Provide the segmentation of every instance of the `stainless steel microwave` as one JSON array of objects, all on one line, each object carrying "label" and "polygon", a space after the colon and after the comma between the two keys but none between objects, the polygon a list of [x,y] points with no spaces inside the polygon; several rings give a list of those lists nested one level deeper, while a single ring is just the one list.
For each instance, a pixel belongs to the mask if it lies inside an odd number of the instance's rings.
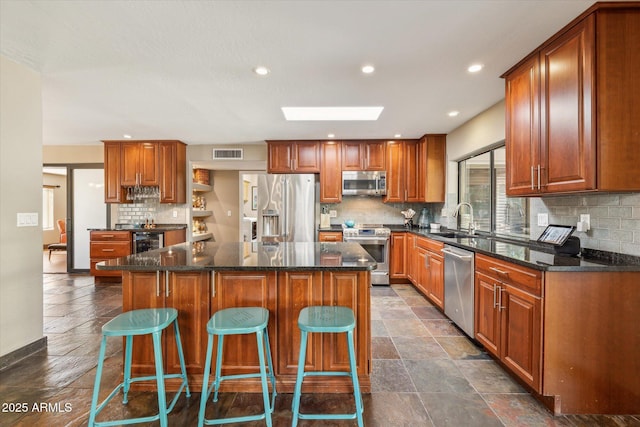
[{"label": "stainless steel microwave", "polygon": [[377,196],[382,195],[386,195],[386,171],[342,171],[342,195],[372,195]]}]

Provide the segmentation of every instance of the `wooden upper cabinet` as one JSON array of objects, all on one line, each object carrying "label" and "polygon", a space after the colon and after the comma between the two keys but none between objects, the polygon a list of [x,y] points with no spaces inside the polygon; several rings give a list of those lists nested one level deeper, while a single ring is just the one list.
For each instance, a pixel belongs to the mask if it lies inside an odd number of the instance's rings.
[{"label": "wooden upper cabinet", "polygon": [[125,203],[130,201],[126,200],[126,187],[137,186],[159,186],[161,203],[186,203],[186,145],[180,141],[174,140],[164,140],[162,141],[104,141],[105,183],[105,203]]},{"label": "wooden upper cabinet", "polygon": [[404,141],[389,141],[387,144],[387,176],[386,181],[387,189],[387,193],[383,200],[386,202],[401,202],[405,201],[405,181],[404,158]]},{"label": "wooden upper cabinet", "polygon": [[[446,135],[442,134],[429,134],[422,137],[418,144],[418,155],[420,159],[417,166],[418,170],[417,174],[418,180],[418,198],[414,201],[427,202],[445,202],[446,166]],[[413,166],[407,163],[408,174],[411,176],[409,172]]]},{"label": "wooden upper cabinet", "polygon": [[160,176],[158,154],[159,147],[157,142],[123,142],[121,145],[121,185],[126,186],[133,186],[137,185],[146,186],[158,186],[160,183]]},{"label": "wooden upper cabinet", "polygon": [[342,199],[342,170],[341,143],[333,141],[323,141],[321,144],[320,179],[320,203],[339,203]]},{"label": "wooden upper cabinet", "polygon": [[387,193],[384,202],[444,202],[445,196],[445,185],[446,163],[445,155],[446,143],[446,135],[426,135],[419,140],[412,140],[388,141],[386,150],[387,178]]},{"label": "wooden upper cabinet", "polygon": [[386,141],[344,141],[342,144],[342,170],[355,170],[382,171],[386,169]]},{"label": "wooden upper cabinet", "polygon": [[104,142],[104,169],[105,199],[105,203],[121,203],[125,202],[121,184],[121,175],[120,171],[121,165],[120,156],[121,158],[120,147],[120,143],[116,142]]},{"label": "wooden upper cabinet", "polygon": [[640,151],[636,148],[637,136],[640,132],[640,105],[637,101],[640,95],[637,72],[640,60],[640,3],[598,3],[587,13],[571,23],[503,76],[506,80],[506,111],[507,195],[533,195],[590,191],[640,191]]},{"label": "wooden upper cabinet", "polygon": [[159,143],[161,176],[160,181],[160,203],[186,203],[186,145],[179,141],[163,141]]},{"label": "wooden upper cabinet", "polygon": [[267,172],[272,173],[316,173],[320,172],[320,141],[267,141],[268,149],[268,159]]}]

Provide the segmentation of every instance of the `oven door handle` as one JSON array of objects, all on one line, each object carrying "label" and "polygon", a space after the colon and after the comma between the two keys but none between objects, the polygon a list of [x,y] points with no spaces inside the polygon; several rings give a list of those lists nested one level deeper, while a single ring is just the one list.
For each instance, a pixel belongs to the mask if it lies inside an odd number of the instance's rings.
[{"label": "oven door handle", "polygon": [[383,245],[387,243],[389,239],[385,237],[343,237],[344,242],[352,242],[362,244],[379,244]]}]

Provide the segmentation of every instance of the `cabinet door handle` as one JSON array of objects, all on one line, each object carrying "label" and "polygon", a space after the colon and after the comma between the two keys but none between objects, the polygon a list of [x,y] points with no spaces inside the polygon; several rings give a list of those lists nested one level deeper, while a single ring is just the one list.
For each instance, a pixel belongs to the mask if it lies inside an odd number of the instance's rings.
[{"label": "cabinet door handle", "polygon": [[504,290],[504,288],[500,287],[499,290],[499,291],[498,310],[501,311],[504,309],[506,309],[506,306],[503,306],[502,303],[502,294]]},{"label": "cabinet door handle", "polygon": [[494,283],[493,286],[493,308],[495,309],[497,306],[496,291],[498,287],[496,283]]},{"label": "cabinet door handle", "polygon": [[116,249],[109,248],[105,248],[101,250],[103,251],[101,252],[114,252],[115,250]]},{"label": "cabinet door handle", "polygon": [[115,236],[112,234],[103,234],[102,237],[105,238],[112,238]]},{"label": "cabinet door handle", "polygon": [[160,280],[159,276],[160,274],[160,270],[156,271],[156,296],[159,297],[160,295]]},{"label": "cabinet door handle", "polygon": [[501,270],[495,267],[489,267],[490,270],[493,271],[498,274],[504,276],[509,276],[509,272]]},{"label": "cabinet door handle", "polygon": [[213,299],[215,296],[215,271],[212,270],[211,273],[210,281],[211,283],[211,293]]},{"label": "cabinet door handle", "polygon": [[538,181],[537,186],[538,184],[538,190],[541,190],[541,168],[540,164],[538,164],[537,169],[538,177]]},{"label": "cabinet door handle", "polygon": [[168,297],[169,297],[170,293],[169,282],[169,271],[166,271],[165,274],[165,296]]},{"label": "cabinet door handle", "polygon": [[429,265],[430,259],[430,255],[425,254],[425,268],[428,269],[430,268],[430,263]]},{"label": "cabinet door handle", "polygon": [[534,181],[535,183],[534,176],[534,167],[532,164],[531,169],[531,190],[534,190],[535,188],[535,186]]}]

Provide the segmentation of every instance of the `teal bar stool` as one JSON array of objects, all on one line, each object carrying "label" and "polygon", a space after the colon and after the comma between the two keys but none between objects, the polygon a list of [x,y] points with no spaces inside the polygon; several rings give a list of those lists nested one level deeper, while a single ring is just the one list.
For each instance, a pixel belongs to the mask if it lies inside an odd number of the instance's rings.
[{"label": "teal bar stool", "polygon": [[[190,396],[177,318],[179,312],[173,308],[159,308],[134,310],[122,313],[105,324],[102,328],[102,340],[101,344],[88,426],[111,426],[160,421],[160,425],[164,427],[168,426],[167,415],[174,407],[183,389],[186,389],[186,397]],[[157,381],[157,389],[159,413],[152,416],[100,422],[96,422],[96,417],[121,388],[123,392],[123,404],[128,404],[128,393],[132,382],[155,380]],[[113,337],[125,337],[125,354],[124,381],[120,384],[98,405],[101,378],[106,347],[106,338]],[[133,336],[151,334],[153,339],[156,375],[131,378],[131,365]],[[181,374],[164,374],[162,355],[161,335],[163,330],[173,323],[181,370]],[[182,382],[169,407],[166,406],[165,379],[181,378]]]},{"label": "teal bar stool", "polygon": [[[198,422],[198,426],[209,425],[217,425],[260,420],[264,419],[268,427],[272,426],[271,414],[273,410],[277,393],[267,327],[269,318],[269,312],[266,308],[254,307],[240,307],[220,310],[214,314],[207,324],[208,341]],[[262,385],[264,408],[263,414],[217,419],[205,419],[206,404],[211,392],[215,389],[213,400],[215,403],[218,399],[218,393],[221,382],[228,379],[241,379],[244,378],[260,378]],[[221,372],[224,336],[231,335],[249,334],[256,333],[260,369],[259,373],[238,374],[222,376]],[[214,336],[218,336],[215,376],[209,388],[209,380]],[[268,374],[272,387],[272,397],[270,403],[265,360],[265,346],[268,366]]]},{"label": "teal bar stool", "polygon": [[[312,306],[301,309],[298,320],[298,325],[301,331],[301,340],[296,383],[293,400],[293,413],[292,426],[296,427],[299,419],[324,420],[346,420],[357,419],[358,426],[363,427],[363,403],[357,373],[354,342],[355,317],[352,309],[340,306]],[[350,376],[353,384],[355,403],[355,412],[346,414],[300,414],[300,405],[301,391],[303,380],[305,376]],[[308,337],[308,333],[346,333],[347,337],[350,371],[316,371],[304,372]]]}]

